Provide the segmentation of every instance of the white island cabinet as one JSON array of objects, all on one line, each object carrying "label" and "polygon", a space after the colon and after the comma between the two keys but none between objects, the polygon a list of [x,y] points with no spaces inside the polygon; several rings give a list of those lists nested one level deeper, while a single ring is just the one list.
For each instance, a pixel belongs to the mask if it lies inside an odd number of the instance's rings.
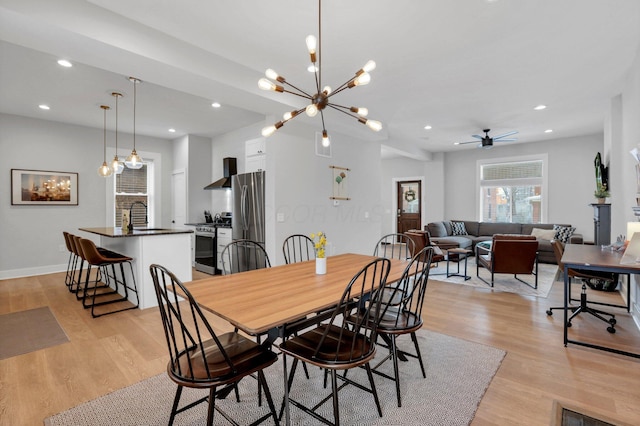
[{"label": "white island cabinet", "polygon": [[[165,267],[176,275],[183,282],[192,281],[191,242],[192,230],[168,229],[135,229],[130,232],[122,232],[121,228],[107,228],[80,228],[81,231],[92,233],[100,236],[100,246],[133,258],[133,269],[139,294],[139,308],[144,309],[157,306],[157,300],[149,268],[151,264],[158,264]],[[127,276],[128,281],[132,278]]]}]

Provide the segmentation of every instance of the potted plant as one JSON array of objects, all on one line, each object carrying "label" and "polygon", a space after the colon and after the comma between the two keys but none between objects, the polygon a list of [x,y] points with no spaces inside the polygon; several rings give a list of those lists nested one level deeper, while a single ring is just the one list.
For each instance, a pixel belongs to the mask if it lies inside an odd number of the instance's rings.
[{"label": "potted plant", "polygon": [[597,184],[597,188],[594,192],[594,195],[597,199],[599,204],[601,204],[605,203],[607,197],[610,197],[610,194],[605,184],[599,183]]}]

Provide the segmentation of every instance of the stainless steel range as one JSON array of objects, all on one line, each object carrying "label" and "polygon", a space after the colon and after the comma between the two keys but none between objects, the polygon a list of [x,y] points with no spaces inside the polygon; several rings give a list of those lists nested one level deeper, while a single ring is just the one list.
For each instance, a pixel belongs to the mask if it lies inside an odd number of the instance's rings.
[{"label": "stainless steel range", "polygon": [[216,215],[211,223],[200,224],[196,226],[195,235],[195,269],[199,271],[214,275],[214,274],[219,273],[217,257],[218,251],[218,229],[224,229],[226,230],[231,228],[231,212],[223,212]]}]

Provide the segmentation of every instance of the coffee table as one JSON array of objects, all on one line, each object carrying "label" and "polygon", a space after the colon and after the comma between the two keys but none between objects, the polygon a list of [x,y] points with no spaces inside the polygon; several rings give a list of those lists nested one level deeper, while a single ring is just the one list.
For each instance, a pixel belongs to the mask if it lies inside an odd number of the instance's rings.
[{"label": "coffee table", "polygon": [[[468,257],[472,252],[472,250],[465,249],[461,248],[451,248],[451,249],[442,250],[446,252],[446,277],[458,276],[463,277],[465,281],[470,279],[472,277],[467,274],[467,263]],[[457,265],[457,269],[455,273],[451,272],[450,274],[450,261],[454,261]],[[460,261],[464,260],[464,273],[460,275]]]}]

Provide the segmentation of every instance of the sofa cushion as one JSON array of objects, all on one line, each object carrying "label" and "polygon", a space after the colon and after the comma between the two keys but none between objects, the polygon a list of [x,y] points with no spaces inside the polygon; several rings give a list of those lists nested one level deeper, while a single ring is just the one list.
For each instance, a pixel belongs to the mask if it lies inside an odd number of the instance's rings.
[{"label": "sofa cushion", "polygon": [[569,242],[570,238],[573,234],[574,233],[576,228],[574,227],[570,227],[558,225],[554,225],[553,229],[556,231],[555,239],[557,239],[561,241],[565,244]]},{"label": "sofa cushion", "polygon": [[479,224],[478,235],[487,236],[491,236],[495,234],[520,234],[522,228],[520,223],[501,223],[481,222]]},{"label": "sofa cushion", "polygon": [[534,236],[539,239],[547,240],[551,240],[555,238],[556,234],[556,230],[550,229],[532,228],[530,235]]},{"label": "sofa cushion", "polygon": [[452,234],[453,236],[468,235],[467,232],[464,222],[451,221]]},{"label": "sofa cushion", "polygon": [[436,222],[430,223],[427,225],[427,229],[431,237],[445,237],[448,235],[445,227],[444,222],[440,221],[441,222]]}]

